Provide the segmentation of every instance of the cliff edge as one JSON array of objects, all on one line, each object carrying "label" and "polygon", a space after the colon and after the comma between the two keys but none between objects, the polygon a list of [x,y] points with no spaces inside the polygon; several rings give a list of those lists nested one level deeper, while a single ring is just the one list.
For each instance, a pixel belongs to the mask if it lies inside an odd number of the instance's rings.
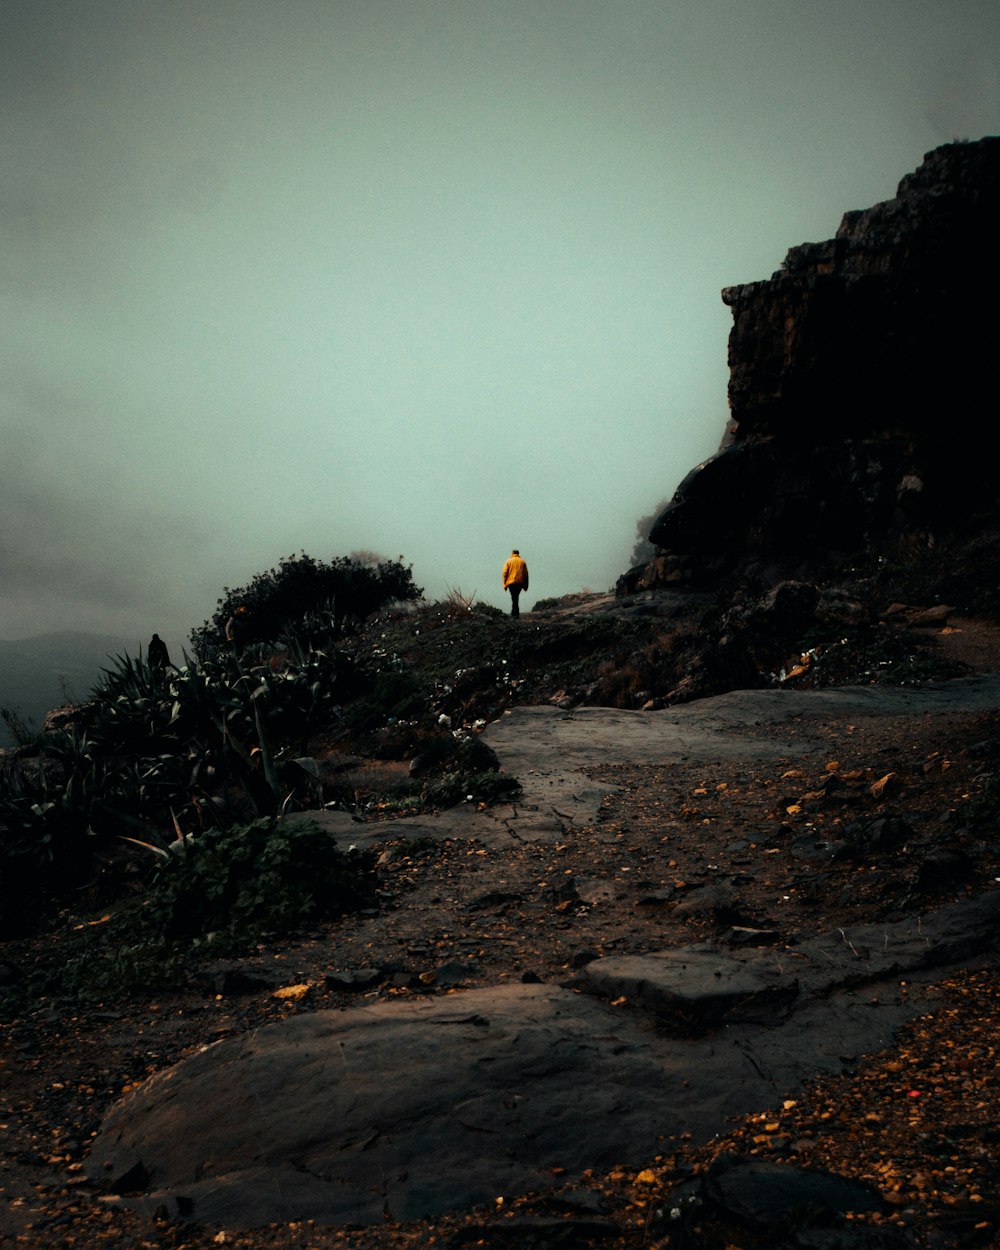
[{"label": "cliff edge", "polygon": [[733,576],[771,582],[781,577],[815,575],[817,568],[865,553],[889,556],[932,548],[947,535],[968,534],[996,521],[996,426],[990,410],[997,315],[991,299],[1000,266],[994,235],[1000,212],[1000,136],[947,145],[930,152],[916,171],[903,178],[893,199],[845,215],[834,239],[793,247],[771,279],[726,288],[721,295],[734,314],[729,346],[729,422],[720,451],[688,474],[649,534],[658,551],[653,563],[630,571],[618,582],[621,595],[654,585],[702,584]]}]

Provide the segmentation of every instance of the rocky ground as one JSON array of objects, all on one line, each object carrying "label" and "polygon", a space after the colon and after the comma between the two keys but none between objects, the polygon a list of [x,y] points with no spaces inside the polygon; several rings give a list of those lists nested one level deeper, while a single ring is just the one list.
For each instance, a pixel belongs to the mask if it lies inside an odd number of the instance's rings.
[{"label": "rocky ground", "polygon": [[[1000,1116],[996,1037],[1000,976],[983,958],[924,989],[927,1011],[905,1026],[891,1047],[792,1093],[775,1088],[770,1102],[704,1140],[680,1132],[644,1160],[575,1175],[554,1167],[550,1187],[418,1223],[349,1228],[294,1221],[255,1229],[199,1224],[178,1211],[140,1214],[108,1201],[83,1170],[90,1143],[114,1100],[149,1076],[212,1042],[294,1015],[381,1001],[425,999],[503,983],[569,984],[598,957],[636,954],[708,940],[729,948],[751,943],[786,952],[815,935],[910,915],[991,891],[1000,879],[996,825],[1000,714],[979,710],[880,716],[832,716],[746,726],[747,741],[767,739],[768,752],[742,758],[637,763],[610,755],[588,775],[613,788],[589,821],[554,839],[489,845],[457,839],[391,838],[380,851],[381,895],[378,908],[195,970],[172,986],[86,1004],[42,997],[4,1013],[0,1035],[4,1169],[0,1236],[10,1246],[238,1247],[575,1246],[637,1247],[950,1246],[1000,1244],[996,1131]],[[800,1208],[781,1224],[781,1194],[767,1201],[776,1163],[854,1178],[866,1187],[829,1202],[847,1215],[836,1229],[809,1228]],[[986,623],[954,619],[933,631],[935,646],[979,671],[1000,670],[996,631]],[[79,915],[43,939],[8,944],[4,974],[11,982],[73,947],[82,926],[101,925],[100,915]]]}]

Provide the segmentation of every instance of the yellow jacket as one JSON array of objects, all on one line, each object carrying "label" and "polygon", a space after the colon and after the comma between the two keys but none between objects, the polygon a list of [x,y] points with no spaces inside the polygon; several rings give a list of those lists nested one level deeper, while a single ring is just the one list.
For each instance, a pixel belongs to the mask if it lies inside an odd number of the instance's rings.
[{"label": "yellow jacket", "polygon": [[528,589],[529,579],[527,564],[519,555],[513,553],[504,565],[502,576],[502,585],[505,590],[512,585],[520,585],[523,591]]}]

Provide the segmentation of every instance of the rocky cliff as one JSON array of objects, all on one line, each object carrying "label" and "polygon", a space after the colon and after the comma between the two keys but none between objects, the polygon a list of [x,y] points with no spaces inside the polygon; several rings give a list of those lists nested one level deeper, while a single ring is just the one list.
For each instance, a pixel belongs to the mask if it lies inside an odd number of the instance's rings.
[{"label": "rocky cliff", "polygon": [[643,586],[700,581],[766,569],[771,576],[795,575],[825,559],[924,545],[994,512],[998,496],[994,453],[997,442],[992,396],[997,314],[992,302],[1000,267],[995,239],[1000,212],[1000,137],[936,148],[900,183],[894,199],[845,215],[834,239],[794,247],[771,279],[727,288],[721,295],[735,317],[729,343],[731,418],[719,453],[690,472],[649,534],[659,553],[651,564],[624,575],[619,588],[623,594]]}]

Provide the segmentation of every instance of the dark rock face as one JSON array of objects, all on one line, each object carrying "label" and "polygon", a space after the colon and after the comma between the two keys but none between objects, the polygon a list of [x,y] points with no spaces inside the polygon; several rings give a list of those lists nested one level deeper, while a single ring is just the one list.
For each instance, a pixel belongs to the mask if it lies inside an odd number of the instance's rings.
[{"label": "dark rock face", "polygon": [[936,148],[900,183],[895,199],[846,214],[834,239],[794,247],[772,279],[728,288],[722,294],[735,319],[729,345],[731,422],[722,451],[689,473],[649,534],[659,550],[657,561],[622,578],[622,594],[642,585],[706,579],[765,560],[789,571],[800,561],[872,546],[883,549],[942,530],[955,531],[976,511],[995,504],[995,426],[984,421],[983,403],[990,390],[997,316],[990,299],[1000,267],[994,236],[1000,208],[1000,137]]}]

